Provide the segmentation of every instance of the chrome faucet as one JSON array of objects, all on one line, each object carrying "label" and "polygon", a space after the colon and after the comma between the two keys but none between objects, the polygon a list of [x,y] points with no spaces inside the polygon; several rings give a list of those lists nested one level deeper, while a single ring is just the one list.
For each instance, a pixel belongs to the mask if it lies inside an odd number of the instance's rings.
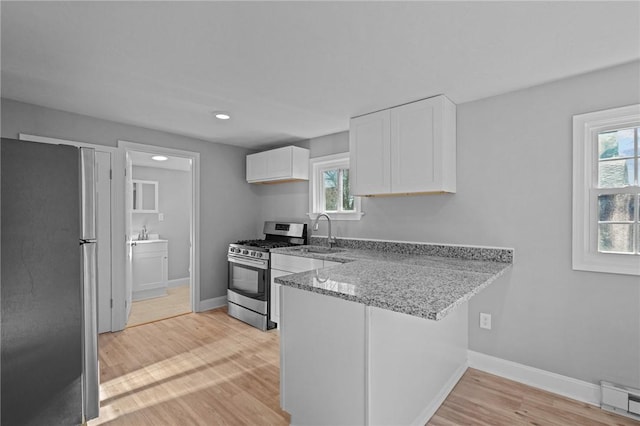
[{"label": "chrome faucet", "polygon": [[313,224],[313,230],[317,232],[319,225],[319,220],[321,217],[325,217],[327,219],[328,223],[328,230],[327,243],[329,248],[331,248],[333,244],[337,243],[336,242],[336,238],[332,236],[331,227],[331,220],[327,213],[320,213],[316,218]]}]

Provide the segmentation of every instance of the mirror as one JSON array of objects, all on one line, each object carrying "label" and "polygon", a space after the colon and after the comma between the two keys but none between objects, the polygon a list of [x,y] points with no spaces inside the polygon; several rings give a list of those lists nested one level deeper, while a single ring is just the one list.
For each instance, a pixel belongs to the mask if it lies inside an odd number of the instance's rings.
[{"label": "mirror", "polygon": [[158,182],[156,181],[132,180],[133,188],[132,193],[133,199],[132,205],[133,212],[144,213],[158,213]]}]

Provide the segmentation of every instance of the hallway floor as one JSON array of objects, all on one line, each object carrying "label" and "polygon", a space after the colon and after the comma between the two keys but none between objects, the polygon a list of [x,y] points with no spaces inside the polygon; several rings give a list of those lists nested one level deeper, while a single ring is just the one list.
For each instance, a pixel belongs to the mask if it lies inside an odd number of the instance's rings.
[{"label": "hallway floor", "polygon": [[127,328],[163,319],[169,318],[191,312],[190,301],[190,285],[186,285],[178,287],[171,287],[167,289],[167,295],[160,297],[132,302],[131,314],[127,323]]}]

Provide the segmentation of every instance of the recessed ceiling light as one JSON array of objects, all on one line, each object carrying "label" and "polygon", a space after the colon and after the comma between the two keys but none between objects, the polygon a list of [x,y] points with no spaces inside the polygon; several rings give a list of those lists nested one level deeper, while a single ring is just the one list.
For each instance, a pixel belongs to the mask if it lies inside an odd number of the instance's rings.
[{"label": "recessed ceiling light", "polygon": [[215,112],[214,115],[217,119],[223,120],[227,120],[231,118],[228,112]]},{"label": "recessed ceiling light", "polygon": [[156,161],[164,161],[168,160],[168,157],[161,155],[155,155],[151,157],[151,158]]}]

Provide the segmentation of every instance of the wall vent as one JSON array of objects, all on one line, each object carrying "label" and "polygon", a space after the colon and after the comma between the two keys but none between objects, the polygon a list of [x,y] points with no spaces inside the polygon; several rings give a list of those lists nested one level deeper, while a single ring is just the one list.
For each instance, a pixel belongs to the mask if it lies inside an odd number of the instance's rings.
[{"label": "wall vent", "polygon": [[601,381],[601,408],[605,410],[610,411],[630,417],[637,420],[640,420],[640,390],[615,384],[609,382]]}]

